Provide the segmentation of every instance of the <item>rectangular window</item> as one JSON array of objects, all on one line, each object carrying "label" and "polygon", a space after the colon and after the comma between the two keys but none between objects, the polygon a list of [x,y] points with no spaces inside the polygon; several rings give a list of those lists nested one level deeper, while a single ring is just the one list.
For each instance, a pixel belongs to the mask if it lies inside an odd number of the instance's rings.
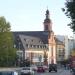
[{"label": "rectangular window", "polygon": [[45,30],[48,30],[48,25],[45,25]]}]

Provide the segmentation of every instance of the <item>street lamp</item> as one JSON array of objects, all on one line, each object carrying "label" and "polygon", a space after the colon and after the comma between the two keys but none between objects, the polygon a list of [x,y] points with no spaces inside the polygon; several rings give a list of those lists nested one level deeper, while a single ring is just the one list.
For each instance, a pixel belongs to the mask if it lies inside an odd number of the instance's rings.
[{"label": "street lamp", "polygon": [[19,49],[18,54],[18,66],[20,66],[20,60],[21,62],[20,58],[21,60],[20,49],[20,45],[21,43],[19,41],[18,46]]},{"label": "street lamp", "polygon": [[19,51],[20,49],[20,45],[21,43],[19,41]]}]

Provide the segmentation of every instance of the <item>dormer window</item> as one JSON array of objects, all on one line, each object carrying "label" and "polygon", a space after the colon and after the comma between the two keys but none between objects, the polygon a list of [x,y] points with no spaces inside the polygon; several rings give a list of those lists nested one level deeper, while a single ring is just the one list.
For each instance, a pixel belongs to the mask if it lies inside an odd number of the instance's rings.
[{"label": "dormer window", "polygon": [[24,40],[25,41],[26,41],[25,37]]},{"label": "dormer window", "polygon": [[40,40],[39,43],[42,43]]},{"label": "dormer window", "polygon": [[33,48],[33,45],[31,45],[29,46]]},{"label": "dormer window", "polygon": [[34,41],[32,40],[31,40],[32,42]]},{"label": "dormer window", "polygon": [[28,44],[26,44],[26,47],[28,47]]},{"label": "dormer window", "polygon": [[33,45],[34,49],[36,46],[37,45]]}]

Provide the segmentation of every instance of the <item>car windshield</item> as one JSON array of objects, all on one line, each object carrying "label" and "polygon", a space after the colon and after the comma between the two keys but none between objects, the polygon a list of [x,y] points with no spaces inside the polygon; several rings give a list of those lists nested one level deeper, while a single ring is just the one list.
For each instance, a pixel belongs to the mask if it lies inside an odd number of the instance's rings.
[{"label": "car windshield", "polygon": [[24,70],[30,70],[30,68],[28,67],[24,68],[22,69]]}]

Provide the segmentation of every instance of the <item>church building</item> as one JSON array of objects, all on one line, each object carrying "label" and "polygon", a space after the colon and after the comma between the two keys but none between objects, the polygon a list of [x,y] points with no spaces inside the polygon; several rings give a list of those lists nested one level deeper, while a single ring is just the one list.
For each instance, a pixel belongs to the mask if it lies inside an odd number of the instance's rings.
[{"label": "church building", "polygon": [[46,12],[45,16],[46,15],[45,19],[43,23],[44,30],[42,31],[19,31],[13,32],[14,38],[15,45],[14,43],[14,45],[17,49],[17,53],[18,53],[21,58],[22,56],[22,59],[29,59],[30,60],[32,64],[37,64],[41,62],[43,64],[45,64],[54,63],[52,62],[56,63],[57,61],[57,51],[58,45],[61,45],[62,50],[64,50],[64,46],[63,42],[59,41],[56,37],[52,29],[52,22],[50,18],[50,14],[48,9],[47,8]]}]

